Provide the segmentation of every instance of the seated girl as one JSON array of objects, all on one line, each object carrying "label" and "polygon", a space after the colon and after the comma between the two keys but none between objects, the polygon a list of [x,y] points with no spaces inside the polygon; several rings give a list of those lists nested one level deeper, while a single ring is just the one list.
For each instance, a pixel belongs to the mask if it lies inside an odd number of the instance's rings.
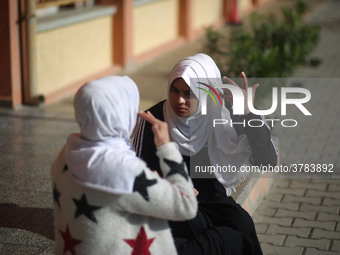
[{"label": "seated girl", "polygon": [[[168,83],[168,98],[149,109],[155,117],[168,123],[171,141],[176,142],[193,179],[194,186],[198,193],[199,210],[194,220],[182,222],[171,222],[172,233],[176,241],[178,253],[183,254],[262,254],[262,252],[251,217],[231,196],[237,185],[247,178],[247,174],[240,171],[231,171],[208,173],[195,173],[196,166],[210,166],[231,167],[238,170],[245,165],[276,164],[277,158],[276,149],[271,138],[271,132],[267,125],[260,127],[253,128],[247,125],[238,127],[227,125],[213,125],[213,119],[222,119],[229,123],[233,120],[238,123],[246,123],[250,119],[264,120],[264,118],[250,113],[247,102],[244,102],[245,115],[241,116],[233,115],[232,106],[232,97],[214,86],[222,84],[221,74],[214,61],[208,56],[204,54],[198,54],[179,61],[172,69]],[[155,148],[152,142],[154,138],[149,124],[142,120],[134,139],[134,144],[138,156],[145,160],[151,169],[160,170],[159,160],[154,156]],[[206,99],[209,87],[216,91],[225,99],[223,103],[215,105],[212,100]],[[230,79],[224,78],[226,82],[241,89],[247,100],[247,92],[248,84],[246,76],[242,73],[242,86],[240,87]],[[253,85],[253,100],[258,85]],[[206,103],[206,116],[202,111],[202,106]],[[234,240],[235,232],[243,238]],[[221,231],[221,226],[230,228]],[[200,253],[203,247],[206,252]],[[210,234],[214,232],[214,237]]]},{"label": "seated girl", "polygon": [[123,254],[176,254],[175,246],[166,220],[181,221],[195,217],[197,210],[197,204],[193,186],[182,157],[175,144],[169,141],[168,129],[167,124],[154,118],[150,113],[140,113],[140,117],[149,122],[152,127],[157,155],[159,159],[162,178],[156,173],[150,170],[144,162],[136,156],[129,143],[130,136],[135,126],[139,104],[139,92],[134,82],[129,77],[109,76],[88,83],[81,87],[75,95],[74,102],[75,118],[80,128],[80,133],[69,134],[66,143],[52,166],[51,172],[54,204],[55,236],[55,254]]}]

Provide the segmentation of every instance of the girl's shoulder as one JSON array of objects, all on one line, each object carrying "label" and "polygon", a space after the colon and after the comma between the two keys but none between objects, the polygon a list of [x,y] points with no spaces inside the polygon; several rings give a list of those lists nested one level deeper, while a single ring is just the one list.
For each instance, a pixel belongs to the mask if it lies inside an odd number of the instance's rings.
[{"label": "girl's shoulder", "polygon": [[162,100],[164,101],[161,101],[155,105],[145,111],[149,111],[158,119],[164,121],[163,106],[166,100]]}]

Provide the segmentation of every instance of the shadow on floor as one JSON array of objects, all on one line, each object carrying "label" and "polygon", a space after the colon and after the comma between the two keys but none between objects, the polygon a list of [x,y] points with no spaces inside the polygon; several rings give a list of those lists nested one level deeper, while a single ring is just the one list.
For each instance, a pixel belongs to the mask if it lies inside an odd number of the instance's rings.
[{"label": "shadow on floor", "polygon": [[15,204],[5,203],[0,204],[0,227],[13,228],[20,229],[28,231],[39,234],[46,237],[51,240],[54,240],[54,231],[53,210],[44,208],[35,208],[21,207]]}]

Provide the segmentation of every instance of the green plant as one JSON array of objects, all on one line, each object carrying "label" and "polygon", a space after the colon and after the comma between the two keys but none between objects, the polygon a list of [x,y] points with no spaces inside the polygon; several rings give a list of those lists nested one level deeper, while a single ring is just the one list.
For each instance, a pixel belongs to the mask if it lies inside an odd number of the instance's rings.
[{"label": "green plant", "polygon": [[262,16],[255,13],[251,15],[249,27],[240,26],[232,28],[229,36],[225,36],[209,27],[206,31],[205,44],[204,48],[205,52],[214,58],[222,73],[227,74],[231,77],[238,77],[241,71],[245,71],[249,77],[284,77],[289,75],[294,69],[298,65],[306,63],[306,58],[316,45],[319,37],[319,30],[317,27],[303,23],[303,16],[307,8],[306,4],[300,0],[295,2],[295,8],[282,8],[282,19],[277,19],[274,15]]}]

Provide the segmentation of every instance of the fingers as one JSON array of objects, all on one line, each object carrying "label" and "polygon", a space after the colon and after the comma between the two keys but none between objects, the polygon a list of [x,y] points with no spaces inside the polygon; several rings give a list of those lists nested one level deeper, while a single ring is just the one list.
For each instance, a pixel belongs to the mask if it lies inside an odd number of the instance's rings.
[{"label": "fingers", "polygon": [[248,89],[248,83],[246,74],[242,71],[241,73],[242,81],[242,88],[246,90]]},{"label": "fingers", "polygon": [[254,91],[261,85],[257,83],[252,86],[253,90]]},{"label": "fingers", "polygon": [[170,141],[168,129],[168,126],[166,122],[159,120],[153,116],[153,115],[150,111],[144,112],[140,111],[138,114],[138,116],[145,120],[149,122],[152,126],[151,128],[154,134],[154,142],[156,146],[157,147],[158,147],[169,142]]},{"label": "fingers", "polygon": [[[245,72],[242,71],[241,73],[242,83],[242,88],[246,89],[248,88],[248,84],[247,77],[245,73]],[[229,84],[239,87],[234,81],[229,78],[225,76],[222,77],[223,81],[227,82]]]},{"label": "fingers", "polygon": [[239,87],[234,81],[229,78],[225,76],[224,75],[222,79],[224,79],[222,80],[228,83],[229,84]]},{"label": "fingers", "polygon": [[154,134],[154,142],[156,146],[156,147],[160,147],[160,146],[169,142],[170,140],[169,136],[168,127],[167,123],[162,121],[158,121],[152,125],[152,130]]},{"label": "fingers", "polygon": [[[223,81],[228,83],[229,84],[242,89],[243,93],[246,95],[249,87],[247,77],[245,73],[245,72],[242,71],[241,74],[242,82],[242,86],[238,86],[234,81],[229,78],[225,76],[222,77]],[[219,94],[220,96],[231,103],[233,103],[233,99],[232,94],[230,90],[226,88],[221,89],[226,93],[224,94]],[[254,98],[256,90],[259,86],[259,84],[254,84],[252,87],[252,94],[253,98]]]},{"label": "fingers", "polygon": [[159,133],[162,127],[161,126],[159,123],[156,123],[152,124],[152,131],[155,133]]},{"label": "fingers", "polygon": [[197,197],[199,194],[198,190],[194,188],[195,196]]},{"label": "fingers", "polygon": [[153,116],[153,114],[149,111],[145,112],[141,111],[138,114],[138,116],[147,121],[151,124],[153,125],[154,124],[158,122],[159,120]]},{"label": "fingers", "polygon": [[253,98],[254,98],[256,91],[256,89],[261,85],[259,84],[255,84],[251,87],[254,88],[252,90],[252,94]]},{"label": "fingers", "polygon": [[218,94],[221,95],[219,96],[226,100],[230,102],[231,103],[233,103],[233,98],[231,94],[229,94],[227,90],[224,90],[226,94],[221,94],[223,93]]},{"label": "fingers", "polygon": [[[223,90],[225,94],[219,94],[222,98],[230,102],[231,103],[233,103],[233,98],[231,93],[229,89],[225,88],[221,89]],[[222,78],[226,83],[234,86],[239,87],[234,81],[229,78],[225,76],[222,77]]]}]

